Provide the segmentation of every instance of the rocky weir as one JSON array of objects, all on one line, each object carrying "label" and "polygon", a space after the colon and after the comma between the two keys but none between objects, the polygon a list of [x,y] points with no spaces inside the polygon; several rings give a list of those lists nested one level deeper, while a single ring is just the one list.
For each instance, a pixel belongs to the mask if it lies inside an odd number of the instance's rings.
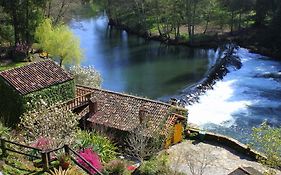
[{"label": "rocky weir", "polygon": [[217,59],[215,63],[208,71],[203,79],[197,83],[184,89],[180,91],[179,95],[178,95],[171,97],[171,101],[175,101],[181,106],[186,106],[194,104],[199,102],[199,97],[204,94],[207,90],[213,89],[213,85],[219,80],[223,79],[223,77],[231,71],[228,69],[233,69],[237,70],[241,68],[242,66],[241,59],[235,54],[237,48],[238,50],[238,46],[234,44],[228,44],[224,46],[225,49],[223,53],[223,56]]}]

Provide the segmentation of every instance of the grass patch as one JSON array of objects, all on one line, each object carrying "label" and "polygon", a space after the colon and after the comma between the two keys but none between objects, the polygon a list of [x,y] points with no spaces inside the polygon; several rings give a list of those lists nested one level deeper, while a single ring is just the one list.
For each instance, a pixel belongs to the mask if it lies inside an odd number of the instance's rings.
[{"label": "grass patch", "polygon": [[0,71],[2,71],[15,68],[18,67],[19,67],[29,64],[29,62],[18,62],[14,63],[15,62],[4,65],[0,64]]}]

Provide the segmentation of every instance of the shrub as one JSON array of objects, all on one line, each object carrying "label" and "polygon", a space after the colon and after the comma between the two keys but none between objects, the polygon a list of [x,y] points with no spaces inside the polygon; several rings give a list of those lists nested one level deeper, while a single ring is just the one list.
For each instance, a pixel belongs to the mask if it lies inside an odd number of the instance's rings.
[{"label": "shrub", "polygon": [[42,150],[46,150],[51,149],[52,145],[52,140],[48,138],[43,137],[39,137],[35,142],[31,144],[31,146]]},{"label": "shrub", "polygon": [[[99,156],[89,148],[86,149],[81,151],[79,151],[79,155],[89,162],[89,163],[99,171],[103,170],[102,169],[102,166]],[[78,157],[77,161],[83,166],[89,170],[92,174],[96,174],[96,171],[92,168],[87,165],[83,160]]]},{"label": "shrub", "polygon": [[20,122],[19,127],[22,129],[25,140],[25,144],[33,143],[39,138],[52,138],[53,144],[53,148],[56,148],[65,144],[69,144],[73,143],[73,139],[78,129],[78,124],[79,116],[78,116],[70,111],[58,108],[57,106],[48,107],[47,104],[41,103],[41,105],[38,109],[24,113],[24,115],[20,118]]},{"label": "shrub", "polygon": [[76,138],[76,142],[75,147],[78,148],[87,148],[91,147],[100,157],[103,163],[104,162],[108,162],[111,160],[115,159],[117,154],[116,152],[117,148],[107,137],[103,136],[100,135],[94,132],[81,131],[77,133]]},{"label": "shrub", "polygon": [[253,141],[252,145],[258,146],[260,150],[264,153],[267,158],[268,159],[260,158],[260,162],[264,165],[268,167],[268,171],[272,174],[274,170],[269,168],[277,168],[277,169],[281,167],[281,127],[274,127],[276,128],[269,126],[265,121],[260,127],[254,128],[253,127],[253,131],[252,135]]},{"label": "shrub", "polygon": [[[30,146],[33,147],[40,149],[44,151],[54,148],[53,144],[54,144],[52,139],[50,138],[43,137],[39,137],[38,139],[33,142]],[[39,151],[35,150],[31,150],[30,152],[30,149],[28,153],[35,156],[41,156]],[[30,160],[32,160],[37,161],[33,159],[35,158],[30,158]],[[54,157],[52,152],[51,157]],[[36,165],[36,162],[35,163]]]},{"label": "shrub", "polygon": [[168,156],[166,154],[162,154],[162,155],[153,158],[147,161],[144,161],[142,165],[141,165],[139,169],[140,173],[140,174],[145,175],[165,175],[176,174],[170,170],[170,169],[167,164],[168,162]]},{"label": "shrub", "polygon": [[70,67],[70,73],[73,74],[75,81],[78,84],[95,88],[97,88],[101,87],[102,79],[100,73],[91,66],[84,67],[82,66],[74,66]]},{"label": "shrub", "polygon": [[0,124],[0,137],[4,138],[8,138],[9,136],[10,129],[4,126],[4,125],[1,121]]},{"label": "shrub", "polygon": [[65,170],[63,170],[60,166],[59,169],[55,169],[49,173],[47,174],[50,175],[81,175],[83,174],[76,169],[77,168],[72,167]]},{"label": "shrub", "polygon": [[123,175],[126,170],[126,166],[125,162],[124,162],[121,160],[113,160],[109,162],[106,166],[106,170],[109,174],[116,175]]}]

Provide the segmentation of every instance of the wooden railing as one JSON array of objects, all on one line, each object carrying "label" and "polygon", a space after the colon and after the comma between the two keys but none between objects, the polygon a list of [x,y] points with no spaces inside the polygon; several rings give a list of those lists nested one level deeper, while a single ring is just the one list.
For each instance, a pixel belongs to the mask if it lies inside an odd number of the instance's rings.
[{"label": "wooden railing", "polygon": [[76,96],[75,98],[61,104],[58,106],[60,107],[67,110],[73,110],[78,108],[87,104],[91,97],[92,91],[91,89],[83,87],[78,85],[77,87],[76,85]]},{"label": "wooden railing", "polygon": [[[27,149],[31,151],[42,152],[42,150],[37,148],[32,147],[24,145],[10,141],[6,140],[2,138],[0,138],[2,154],[3,157],[7,156],[7,153],[8,151],[23,155],[27,156],[31,158],[40,159],[40,157],[35,155],[29,154],[22,151],[14,150],[16,149],[12,149],[10,148],[15,148],[16,146],[21,148],[21,150],[23,149]],[[8,147],[7,144],[8,144],[12,145]]]},{"label": "wooden railing", "polygon": [[[99,175],[104,175],[98,170],[84,158],[76,152],[73,150],[67,145],[62,146],[62,147],[51,150],[44,151],[40,149],[37,148],[24,145],[1,138],[0,138],[2,154],[3,157],[6,157],[8,154],[8,152],[11,152],[19,154],[24,155],[30,158],[41,159],[42,164],[44,172],[45,171],[49,171],[50,165],[52,160],[51,158],[51,154],[61,150],[63,150],[65,154],[66,155],[70,156],[71,160],[78,166],[90,175],[98,174]],[[41,155],[40,157],[35,155],[29,154],[22,151],[14,150],[16,149],[10,149],[15,146],[16,146],[20,148],[20,150],[27,149],[31,151],[36,151],[40,153]],[[77,161],[77,158],[87,165],[87,167],[85,167]],[[10,143],[10,146],[6,145]]]},{"label": "wooden railing", "polygon": [[86,88],[82,86],[76,85],[76,96],[82,96],[92,92],[92,90],[88,88]]},{"label": "wooden railing", "polygon": [[60,104],[60,108],[61,107],[64,109],[69,110],[73,110],[80,107],[85,105],[88,104],[88,100],[89,101],[91,97],[91,93],[87,93],[87,94],[81,96],[77,96],[77,97],[64,103]]}]

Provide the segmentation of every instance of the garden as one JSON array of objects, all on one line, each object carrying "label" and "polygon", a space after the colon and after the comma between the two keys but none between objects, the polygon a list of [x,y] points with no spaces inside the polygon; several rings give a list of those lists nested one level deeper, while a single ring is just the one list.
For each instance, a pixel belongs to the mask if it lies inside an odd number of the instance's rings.
[{"label": "garden", "polygon": [[78,126],[79,124],[79,116],[69,111],[60,108],[55,105],[51,106],[47,105],[42,99],[35,109],[24,113],[20,118],[19,124],[13,128],[6,128],[2,122],[0,126],[1,146],[1,156],[0,171],[6,174],[43,174],[60,175],[95,174],[116,175],[143,174],[147,175],[162,174],[172,174],[168,166],[168,158],[165,152],[161,151],[162,145],[152,141],[143,143],[143,140],[139,140],[139,144],[140,148],[128,151],[101,132],[81,130]]}]

